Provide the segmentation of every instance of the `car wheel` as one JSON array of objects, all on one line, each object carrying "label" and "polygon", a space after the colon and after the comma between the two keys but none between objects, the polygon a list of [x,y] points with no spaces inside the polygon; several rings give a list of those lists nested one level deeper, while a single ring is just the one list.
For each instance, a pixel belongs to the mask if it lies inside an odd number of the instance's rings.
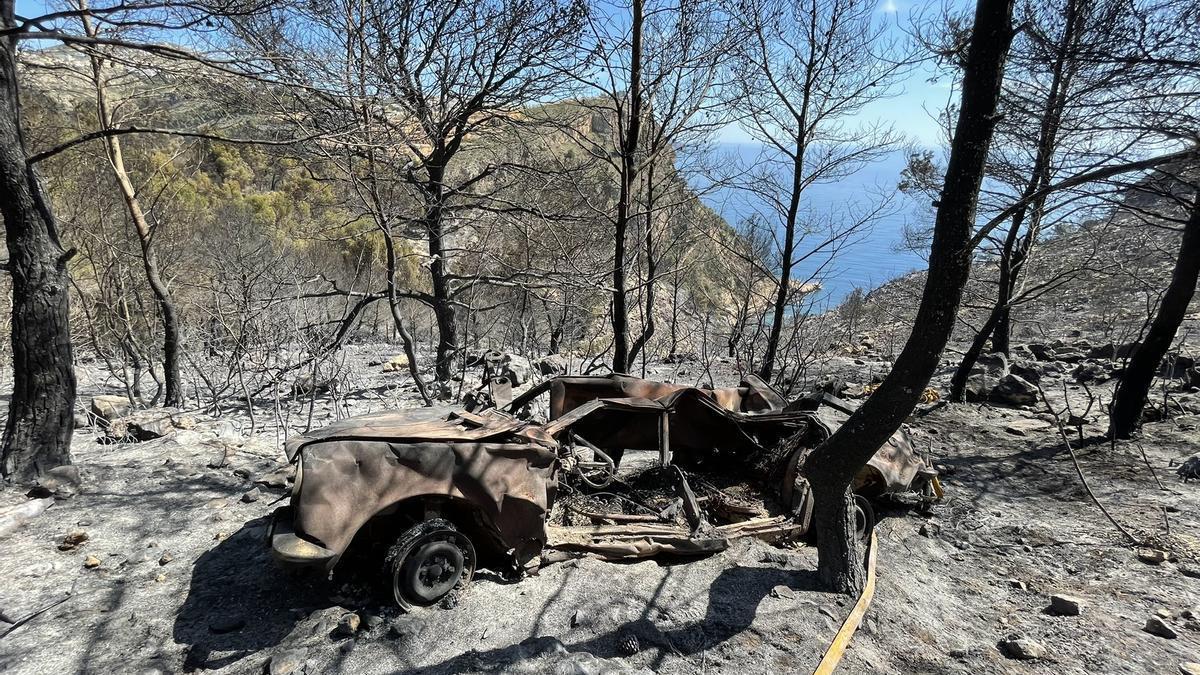
[{"label": "car wheel", "polygon": [[398,605],[407,610],[435,605],[448,595],[466,587],[474,575],[476,556],[473,544],[448,521],[441,519],[431,519],[418,524],[406,531],[388,551],[385,561],[386,572],[390,576],[393,598]]},{"label": "car wheel", "polygon": [[876,524],[874,511],[869,501],[865,497],[856,494],[854,497],[854,505],[856,536],[863,542],[869,541],[871,532]]}]

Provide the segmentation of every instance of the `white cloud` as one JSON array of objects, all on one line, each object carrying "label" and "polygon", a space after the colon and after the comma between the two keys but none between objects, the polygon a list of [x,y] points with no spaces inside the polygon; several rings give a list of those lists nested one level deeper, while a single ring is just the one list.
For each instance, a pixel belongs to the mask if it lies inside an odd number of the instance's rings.
[{"label": "white cloud", "polygon": [[888,14],[894,14],[898,12],[899,8],[894,0],[884,0],[881,6],[881,11]]}]

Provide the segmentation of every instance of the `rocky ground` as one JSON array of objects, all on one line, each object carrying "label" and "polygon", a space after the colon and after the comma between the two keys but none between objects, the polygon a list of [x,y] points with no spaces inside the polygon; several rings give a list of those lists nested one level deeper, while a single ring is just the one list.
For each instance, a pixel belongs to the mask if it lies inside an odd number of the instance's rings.
[{"label": "rocky ground", "polygon": [[[161,439],[103,444],[100,429],[81,429],[73,446],[80,477],[62,475],[47,509],[0,538],[0,611],[11,620],[48,608],[0,638],[0,671],[8,673],[91,672],[485,672],[805,672],[813,668],[854,601],[816,590],[814,549],[746,541],[708,559],[617,564],[585,559],[551,565],[516,583],[484,572],[453,608],[399,614],[379,605],[365,583],[373,568],[349,569],[330,580],[283,572],[272,563],[264,544],[266,516],[289,490],[277,416],[260,410],[252,438],[245,413],[230,410],[219,420],[197,411],[177,418]],[[982,402],[928,407],[911,425],[920,446],[931,448],[944,472],[945,500],[926,514],[880,505],[878,584],[874,602],[843,661],[842,672],[1195,672],[1183,664],[1200,661],[1200,508],[1200,483],[1180,483],[1173,467],[1200,449],[1200,404],[1195,393],[1170,393],[1167,418],[1148,425],[1139,444],[1076,443],[1080,467],[1094,494],[1139,543],[1120,534],[1089,498],[1051,418],[1022,382],[1038,378],[1057,411],[1070,399],[1086,440],[1103,432],[1098,406],[1083,414],[1089,390],[1106,400],[1117,361],[1089,354],[1096,346],[1063,342],[1043,355],[982,368],[974,386]],[[380,372],[378,347],[351,352],[361,374],[352,393],[318,397],[313,422],[413,402],[400,374]],[[889,365],[870,347],[858,346],[856,353],[825,358],[823,376],[844,381],[851,398]],[[657,364],[648,375],[690,383],[713,374],[713,365]],[[0,489],[0,510],[31,504],[24,490]],[[91,371],[85,377],[88,396],[105,392],[106,381]],[[737,379],[729,363],[716,366],[717,385]],[[286,417],[293,430],[307,422],[307,410],[298,407]]]}]

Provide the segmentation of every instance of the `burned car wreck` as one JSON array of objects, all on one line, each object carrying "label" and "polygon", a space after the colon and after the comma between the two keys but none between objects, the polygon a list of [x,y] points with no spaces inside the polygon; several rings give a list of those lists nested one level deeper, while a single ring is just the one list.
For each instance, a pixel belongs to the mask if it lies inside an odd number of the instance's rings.
[{"label": "burned car wreck", "polygon": [[[534,571],[540,564],[587,553],[617,560],[662,554],[693,555],[723,550],[734,538],[752,536],[772,541],[796,539],[809,531],[812,506],[807,484],[798,470],[806,453],[831,434],[851,410],[829,396],[810,396],[790,404],[767,384],[751,376],[738,387],[703,389],[616,375],[559,377],[541,383],[502,407],[491,396],[478,397],[485,405],[438,415],[426,409],[394,411],[352,418],[288,441],[285,453],[298,468],[289,505],[275,512],[268,537],[275,558],[285,564],[332,569],[349,550],[372,543],[377,546],[392,597],[404,608],[431,605],[468,584],[477,565],[516,573]],[[868,500],[889,493],[915,493],[931,499],[940,494],[936,473],[903,431],[895,434],[861,471],[854,484],[863,534],[874,524]]]}]

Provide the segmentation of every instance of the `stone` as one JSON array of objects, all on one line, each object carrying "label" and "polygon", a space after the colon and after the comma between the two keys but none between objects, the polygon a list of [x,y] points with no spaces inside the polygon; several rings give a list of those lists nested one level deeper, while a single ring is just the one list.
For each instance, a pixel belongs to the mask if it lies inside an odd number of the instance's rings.
[{"label": "stone", "polygon": [[124,442],[143,442],[165,437],[172,434],[177,429],[172,416],[180,414],[178,410],[171,408],[157,408],[135,412],[112,421],[106,433],[107,437],[115,441]]},{"label": "stone", "polygon": [[97,418],[103,426],[129,413],[133,408],[127,396],[111,395],[102,395],[91,398],[90,413]]},{"label": "stone", "polygon": [[1079,364],[1072,372],[1072,376],[1075,381],[1081,383],[1089,383],[1091,382],[1102,383],[1106,381],[1110,378],[1110,373],[1109,369],[1100,363],[1092,362],[1085,362]]},{"label": "stone", "polygon": [[1167,639],[1174,639],[1178,637],[1178,633],[1161,618],[1156,616],[1149,617],[1142,630],[1153,635]]},{"label": "stone", "polygon": [[1183,562],[1178,565],[1178,569],[1180,573],[1187,577],[1194,578],[1200,578],[1200,566],[1190,563]]},{"label": "stone", "polygon": [[1069,363],[1077,363],[1083,361],[1086,357],[1083,352],[1069,348],[1064,348],[1062,349],[1055,349],[1053,352],[1053,356],[1054,360]]},{"label": "stone", "polygon": [[513,386],[517,387],[529,382],[533,372],[533,368],[528,359],[518,355],[509,355],[502,374],[508,377]]},{"label": "stone", "polygon": [[1023,437],[1040,432],[1046,431],[1052,428],[1051,424],[1043,420],[1031,418],[1014,420],[1005,426],[1004,430],[1008,433]]},{"label": "stone", "polygon": [[79,530],[69,532],[58,545],[58,549],[62,551],[69,551],[74,549],[89,539],[89,535],[85,531]]},{"label": "stone", "polygon": [[307,655],[307,648],[285,650],[277,653],[270,658],[267,669],[268,675],[302,675],[305,671]]},{"label": "stone", "polygon": [[1077,598],[1070,596],[1057,594],[1051,596],[1048,613],[1059,616],[1077,616],[1081,614],[1083,606],[1082,601]]},{"label": "stone", "polygon": [[295,472],[295,466],[291,465],[286,465],[266,474],[254,481],[269,488],[284,490],[294,480]]},{"label": "stone", "polygon": [[1129,358],[1141,345],[1141,341],[1128,343],[1116,347],[1115,358],[1121,360]]},{"label": "stone", "polygon": [[210,631],[214,633],[221,634],[233,632],[240,630],[245,626],[245,618],[238,614],[231,614],[211,619],[208,626]]},{"label": "stone", "polygon": [[73,494],[81,483],[81,476],[78,466],[64,465],[49,469],[38,480],[38,486],[49,493],[65,496]]},{"label": "stone", "polygon": [[776,585],[770,592],[770,596],[774,598],[793,599],[796,597],[795,591],[789,587],[784,585]]},{"label": "stone", "polygon": [[1034,405],[1038,399],[1038,391],[1036,387],[1022,378],[1010,373],[1001,379],[989,394],[989,399],[993,402],[1008,405],[1017,406]]},{"label": "stone", "polygon": [[1116,345],[1110,343],[1094,346],[1087,351],[1087,358],[1092,359],[1106,359],[1110,360],[1116,358]]},{"label": "stone", "polygon": [[293,382],[291,390],[293,397],[310,397],[314,395],[329,391],[334,388],[337,382],[336,378],[319,379],[312,374],[308,374],[297,378]]},{"label": "stone", "polygon": [[983,353],[978,356],[975,363],[969,374],[975,375],[979,374],[984,375],[994,380],[999,380],[1009,373],[1009,361],[1006,355],[1002,352],[993,352],[989,353]]},{"label": "stone", "polygon": [[1035,384],[1040,382],[1043,374],[1043,369],[1031,364],[1023,362],[1014,361],[1010,363],[1009,372]]},{"label": "stone", "polygon": [[1046,649],[1043,645],[1029,638],[1013,636],[1002,641],[999,646],[1003,654],[1010,659],[1023,660],[1034,660],[1039,659],[1045,655]]},{"label": "stone", "polygon": [[1026,346],[1030,353],[1039,361],[1048,361],[1053,359],[1051,351],[1049,347],[1043,344],[1031,344]]},{"label": "stone", "polygon": [[393,372],[408,371],[409,360],[406,354],[401,354],[392,357],[382,364],[382,372]]},{"label": "stone", "polygon": [[404,639],[413,640],[419,637],[425,630],[426,624],[423,620],[411,615],[404,615],[392,621],[389,626],[388,633],[388,637],[395,639]]},{"label": "stone", "polygon": [[166,565],[173,561],[174,559],[173,555],[169,552],[165,552],[159,559],[160,566]]},{"label": "stone", "polygon": [[1166,561],[1166,555],[1163,551],[1155,549],[1147,549],[1143,548],[1138,550],[1137,555],[1138,559],[1143,562],[1149,564],[1157,565]]},{"label": "stone", "polygon": [[341,617],[337,625],[333,631],[335,638],[347,638],[352,637],[357,634],[361,625],[361,617],[356,613],[351,612]]},{"label": "stone", "polygon": [[1159,375],[1164,378],[1169,379],[1188,379],[1188,371],[1192,369],[1197,365],[1193,358],[1173,352],[1165,356],[1160,369]]},{"label": "stone", "polygon": [[567,359],[560,355],[556,354],[552,354],[543,357],[536,362],[536,366],[540,374],[547,377],[557,375],[561,375],[566,373],[569,365]]},{"label": "stone", "polygon": [[261,491],[256,487],[243,494],[240,499],[244,503],[252,503],[258,501],[261,497]]},{"label": "stone", "polygon": [[1184,662],[1179,664],[1179,671],[1181,675],[1200,675],[1200,663],[1192,662]]},{"label": "stone", "polygon": [[83,565],[85,568],[92,569],[99,567],[101,565],[101,561],[93,555],[89,555],[84,559]]}]

